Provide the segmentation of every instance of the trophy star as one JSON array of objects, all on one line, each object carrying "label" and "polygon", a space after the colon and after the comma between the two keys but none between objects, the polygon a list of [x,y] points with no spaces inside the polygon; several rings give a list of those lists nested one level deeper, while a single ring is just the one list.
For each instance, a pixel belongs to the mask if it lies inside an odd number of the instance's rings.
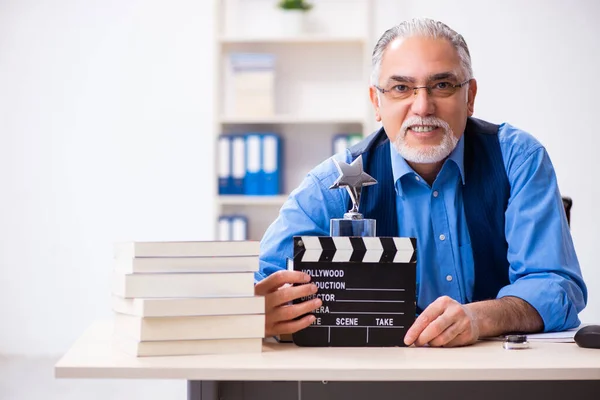
[{"label": "trophy star", "polygon": [[333,160],[340,174],[336,181],[331,185],[329,189],[344,187],[353,188],[357,189],[366,186],[372,185],[378,183],[375,179],[363,171],[362,156],[358,156],[350,165],[343,161]]}]

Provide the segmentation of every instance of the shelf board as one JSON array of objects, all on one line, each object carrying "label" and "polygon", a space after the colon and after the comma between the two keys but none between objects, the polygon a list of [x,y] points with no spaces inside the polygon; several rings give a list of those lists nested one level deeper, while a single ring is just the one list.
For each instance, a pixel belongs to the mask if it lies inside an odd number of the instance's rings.
[{"label": "shelf board", "polygon": [[219,39],[222,44],[232,45],[239,44],[366,44],[366,38],[357,36],[353,37],[341,37],[313,35],[302,35],[304,36],[282,37],[270,37],[266,36],[262,37],[258,36],[254,37],[250,36],[223,36]]},{"label": "shelf board", "polygon": [[288,199],[288,195],[259,196],[242,195],[219,195],[218,200],[219,204],[224,205],[236,205],[259,206],[268,205],[281,206]]},{"label": "shelf board", "polygon": [[356,117],[351,117],[313,116],[289,115],[276,115],[271,117],[248,117],[226,116],[222,116],[219,121],[223,124],[337,124],[341,123],[348,124],[364,124],[366,120]]}]

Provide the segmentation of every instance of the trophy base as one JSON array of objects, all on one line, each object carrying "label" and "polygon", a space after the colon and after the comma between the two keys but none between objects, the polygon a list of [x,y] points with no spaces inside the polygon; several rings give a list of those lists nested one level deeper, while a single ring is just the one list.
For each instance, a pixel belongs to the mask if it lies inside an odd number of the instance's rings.
[{"label": "trophy base", "polygon": [[330,224],[330,236],[344,236],[367,237],[376,237],[376,220],[372,219],[331,219]]}]

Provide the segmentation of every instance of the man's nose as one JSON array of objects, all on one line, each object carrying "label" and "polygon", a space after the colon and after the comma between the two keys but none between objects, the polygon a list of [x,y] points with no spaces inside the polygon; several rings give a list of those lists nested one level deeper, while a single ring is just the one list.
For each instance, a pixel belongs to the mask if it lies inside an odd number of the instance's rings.
[{"label": "man's nose", "polygon": [[435,110],[435,106],[433,100],[428,92],[427,88],[422,87],[420,88],[415,88],[416,94],[413,94],[412,99],[412,103],[411,110],[415,115],[424,116],[432,115]]}]

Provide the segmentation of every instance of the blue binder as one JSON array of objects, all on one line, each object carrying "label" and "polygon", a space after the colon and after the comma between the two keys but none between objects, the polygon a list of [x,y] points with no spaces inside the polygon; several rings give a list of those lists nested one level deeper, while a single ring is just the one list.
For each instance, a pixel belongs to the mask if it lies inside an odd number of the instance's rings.
[{"label": "blue binder", "polygon": [[350,133],[348,136],[348,148],[349,148],[357,144],[364,139],[363,135],[360,133]]},{"label": "blue binder", "polygon": [[281,172],[282,168],[281,153],[281,138],[277,135],[273,133],[265,133],[262,137],[262,171],[263,177],[262,181],[263,185],[262,195],[277,195],[281,193]]},{"label": "blue binder", "polygon": [[217,227],[217,240],[222,241],[230,241],[232,236],[232,226],[231,217],[223,215],[219,217]]},{"label": "blue binder", "polygon": [[218,141],[218,147],[217,151],[218,161],[218,193],[221,195],[226,195],[231,194],[232,181],[231,168],[231,137],[224,135],[220,135]]},{"label": "blue binder", "polygon": [[242,215],[234,215],[230,217],[231,235],[231,240],[238,241],[248,240],[248,225],[247,218]]},{"label": "blue binder", "polygon": [[239,195],[244,194],[244,184],[246,172],[246,167],[245,156],[246,152],[245,147],[245,138],[241,135],[233,135],[232,138],[231,155],[232,165],[231,169],[232,179],[232,184],[230,194],[234,194]]},{"label": "blue binder", "polygon": [[245,136],[246,144],[246,174],[244,188],[244,193],[247,195],[258,195],[262,194],[262,182],[263,178],[262,167],[262,135],[258,133],[250,133]]},{"label": "blue binder", "polygon": [[346,134],[338,134],[333,137],[332,142],[332,154],[334,155],[345,151],[348,147],[348,135]]}]

